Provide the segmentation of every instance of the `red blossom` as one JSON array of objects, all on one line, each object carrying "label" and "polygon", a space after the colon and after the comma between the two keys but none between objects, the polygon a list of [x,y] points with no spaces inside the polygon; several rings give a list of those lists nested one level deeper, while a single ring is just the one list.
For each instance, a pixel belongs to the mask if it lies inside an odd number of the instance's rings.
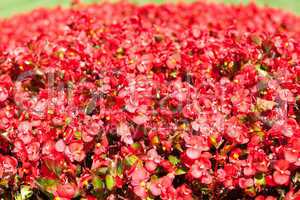
[{"label": "red blossom", "polygon": [[290,171],[288,170],[289,166],[289,162],[285,160],[278,160],[274,165],[275,170],[276,170],[273,174],[273,178],[275,182],[276,183],[280,185],[284,185],[288,183],[290,178]]},{"label": "red blossom", "polygon": [[82,143],[76,142],[74,142],[70,144],[65,148],[65,153],[71,161],[76,161],[81,162],[85,157],[86,156],[84,151],[84,147]]},{"label": "red blossom", "polygon": [[17,173],[17,169],[18,161],[14,157],[8,156],[1,156],[0,154],[0,177],[3,178],[7,178],[11,176],[16,174]]},{"label": "red blossom", "polygon": [[70,9],[40,9],[0,21],[0,196],[9,199],[17,195],[24,195],[24,187],[32,199],[40,198],[40,193],[62,200],[75,199],[150,199],[159,198],[163,200],[220,199],[235,195],[242,199],[271,200],[280,195],[289,200],[300,198],[298,189],[300,158],[300,103],[299,99],[300,55],[300,17],[271,8],[259,8],[255,4],[230,6],[202,2],[140,6],[124,2],[86,5],[76,1]]},{"label": "red blossom", "polygon": [[72,185],[68,183],[62,185],[60,185],[56,188],[58,188],[57,191],[58,196],[64,198],[69,199],[73,198],[76,192],[76,191],[73,185]]}]

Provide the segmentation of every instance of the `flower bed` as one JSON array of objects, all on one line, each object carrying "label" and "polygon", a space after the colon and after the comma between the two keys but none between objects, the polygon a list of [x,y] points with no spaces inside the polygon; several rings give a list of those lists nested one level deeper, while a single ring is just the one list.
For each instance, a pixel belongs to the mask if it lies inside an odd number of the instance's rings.
[{"label": "flower bed", "polygon": [[0,196],[9,199],[89,199],[173,199],[178,200],[201,199],[241,199],[272,200],[278,198],[289,200],[299,200],[300,174],[300,81],[300,18],[271,8],[259,8],[254,5],[242,6],[229,6],[199,3],[171,5],[149,5],[141,6],[125,3],[91,5],[87,6],[77,3],[70,9],[36,10],[28,14],[19,15],[0,22]]}]

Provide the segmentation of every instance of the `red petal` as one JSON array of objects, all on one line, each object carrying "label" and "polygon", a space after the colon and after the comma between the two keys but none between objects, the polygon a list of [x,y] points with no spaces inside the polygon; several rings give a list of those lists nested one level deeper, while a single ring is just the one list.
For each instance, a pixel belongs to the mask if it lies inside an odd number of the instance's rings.
[{"label": "red petal", "polygon": [[193,159],[191,160],[195,160],[198,159],[201,155],[201,151],[197,149],[193,148],[188,148],[186,152],[188,158]]},{"label": "red petal", "polygon": [[3,102],[8,98],[9,94],[8,96],[8,92],[5,88],[1,88],[0,86],[0,102]]},{"label": "red petal", "polygon": [[64,185],[58,186],[57,192],[59,196],[64,198],[68,198],[70,199],[74,197],[75,193],[75,188],[70,184],[66,184]]},{"label": "red petal", "polygon": [[59,152],[64,152],[65,150],[66,145],[65,144],[63,140],[61,139],[59,140],[55,143],[55,150]]},{"label": "red petal", "polygon": [[152,172],[157,168],[157,164],[155,162],[151,161],[146,161],[145,166],[145,167],[147,171]]},{"label": "red petal", "polygon": [[147,192],[145,188],[140,186],[135,186],[134,189],[134,193],[141,198],[144,199],[147,197]]},{"label": "red petal", "polygon": [[202,171],[197,164],[194,164],[191,168],[191,172],[190,172],[192,176],[192,177],[196,178],[196,179],[201,177],[203,173]]},{"label": "red petal", "polygon": [[275,171],[273,174],[273,178],[274,182],[278,184],[279,185],[284,185],[288,183],[290,178],[289,174],[278,172],[280,171]]},{"label": "red petal", "polygon": [[252,179],[248,178],[249,179],[244,178],[240,178],[239,181],[239,186],[244,189],[249,187],[253,186],[253,182],[254,183]]},{"label": "red petal", "polygon": [[298,159],[298,157],[299,153],[295,151],[294,151],[291,149],[286,149],[284,153],[284,156],[287,161],[291,163],[293,163],[297,161]]},{"label": "red petal", "polygon": [[289,167],[289,162],[286,160],[280,160],[276,161],[276,162],[274,166],[275,169],[279,171],[288,169]]},{"label": "red petal", "polygon": [[145,123],[149,120],[147,116],[145,115],[139,115],[135,117],[134,116],[133,120],[136,124],[141,125]]},{"label": "red petal", "polygon": [[151,183],[150,187],[149,188],[151,192],[154,196],[159,196],[161,194],[161,190],[157,185],[156,183]]}]

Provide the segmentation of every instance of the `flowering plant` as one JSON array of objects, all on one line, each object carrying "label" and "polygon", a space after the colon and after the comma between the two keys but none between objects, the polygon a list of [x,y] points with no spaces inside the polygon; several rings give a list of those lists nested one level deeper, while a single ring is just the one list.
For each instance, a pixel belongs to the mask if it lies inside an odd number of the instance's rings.
[{"label": "flowering plant", "polygon": [[91,5],[76,3],[69,9],[40,9],[0,21],[0,196],[9,199],[81,199],[173,199],[180,200],[203,199],[241,199],[272,200],[278,198],[288,200],[300,200],[300,125],[300,17],[270,8],[259,8],[253,4],[246,6],[229,6],[203,3],[150,5],[141,6],[120,2],[115,4],[107,3]]}]

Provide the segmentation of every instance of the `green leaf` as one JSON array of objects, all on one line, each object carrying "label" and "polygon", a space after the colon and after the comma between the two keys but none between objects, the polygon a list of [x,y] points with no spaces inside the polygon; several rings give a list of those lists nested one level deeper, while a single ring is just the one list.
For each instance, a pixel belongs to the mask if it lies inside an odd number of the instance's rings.
[{"label": "green leaf", "polygon": [[176,78],[177,77],[177,73],[179,72],[176,71],[172,71],[170,74],[171,77]]},{"label": "green leaf", "polygon": [[266,71],[267,68],[260,65],[256,65],[256,67],[255,67],[259,75],[263,77],[270,77],[269,73]]},{"label": "green leaf", "polygon": [[133,149],[134,148],[136,150],[138,150],[140,147],[141,149],[141,147],[140,143],[136,142],[131,145]]},{"label": "green leaf", "polygon": [[76,168],[76,175],[79,176],[80,176],[80,175],[82,172],[82,166],[81,165],[77,165]]},{"label": "green leaf", "polygon": [[119,176],[123,174],[123,165],[121,161],[118,161],[117,168],[117,173]]},{"label": "green leaf", "polygon": [[176,175],[182,175],[187,173],[187,171],[181,168],[178,168],[175,172]]},{"label": "green leaf", "polygon": [[75,131],[74,134],[75,138],[78,140],[80,140],[82,135],[83,134],[79,131]]},{"label": "green leaf", "polygon": [[108,169],[107,167],[102,167],[98,169],[97,169],[96,173],[99,175],[103,175],[107,173]]},{"label": "green leaf", "polygon": [[17,193],[14,198],[16,199],[14,200],[22,200],[21,194],[19,193]]},{"label": "green leaf", "polygon": [[26,200],[30,198],[33,194],[33,192],[30,187],[31,186],[23,185],[22,184],[20,191],[20,192],[15,195],[15,200]]},{"label": "green leaf", "polygon": [[67,117],[65,120],[65,124],[68,125],[71,123],[72,119],[71,117]]},{"label": "green leaf", "polygon": [[265,175],[263,174],[258,174],[254,176],[256,177],[255,178],[254,181],[255,185],[259,185],[262,186],[266,185]]},{"label": "green leaf", "polygon": [[115,182],[114,177],[113,177],[110,175],[106,175],[105,180],[105,182],[107,189],[111,191],[114,187],[115,186]]},{"label": "green leaf", "polygon": [[209,139],[210,142],[217,150],[218,146],[218,142],[215,136],[210,136]]},{"label": "green leaf", "polygon": [[135,163],[138,159],[138,157],[134,155],[129,155],[131,156],[127,156],[125,159],[125,161],[126,165],[131,166],[135,164]]},{"label": "green leaf", "polygon": [[245,190],[246,194],[247,194],[252,197],[256,195],[256,191],[254,187],[253,186],[246,189]]},{"label": "green leaf", "polygon": [[92,183],[95,190],[102,190],[103,188],[103,181],[97,176],[96,176],[92,179]]},{"label": "green leaf", "polygon": [[54,199],[54,197],[53,193],[57,188],[57,180],[44,178],[40,178],[36,180],[36,184],[40,190],[43,194],[49,197],[49,199]]},{"label": "green leaf", "polygon": [[56,181],[52,179],[40,178],[36,180],[38,181],[37,182],[39,186],[46,189],[50,187],[54,187],[57,183]]},{"label": "green leaf", "polygon": [[61,167],[57,165],[56,161],[49,159],[45,159],[44,162],[48,169],[53,172],[58,176],[60,176],[62,172],[62,171]]},{"label": "green leaf", "polygon": [[178,164],[179,162],[180,164],[180,158],[179,160],[176,156],[170,155],[169,154],[168,159],[174,166]]}]

